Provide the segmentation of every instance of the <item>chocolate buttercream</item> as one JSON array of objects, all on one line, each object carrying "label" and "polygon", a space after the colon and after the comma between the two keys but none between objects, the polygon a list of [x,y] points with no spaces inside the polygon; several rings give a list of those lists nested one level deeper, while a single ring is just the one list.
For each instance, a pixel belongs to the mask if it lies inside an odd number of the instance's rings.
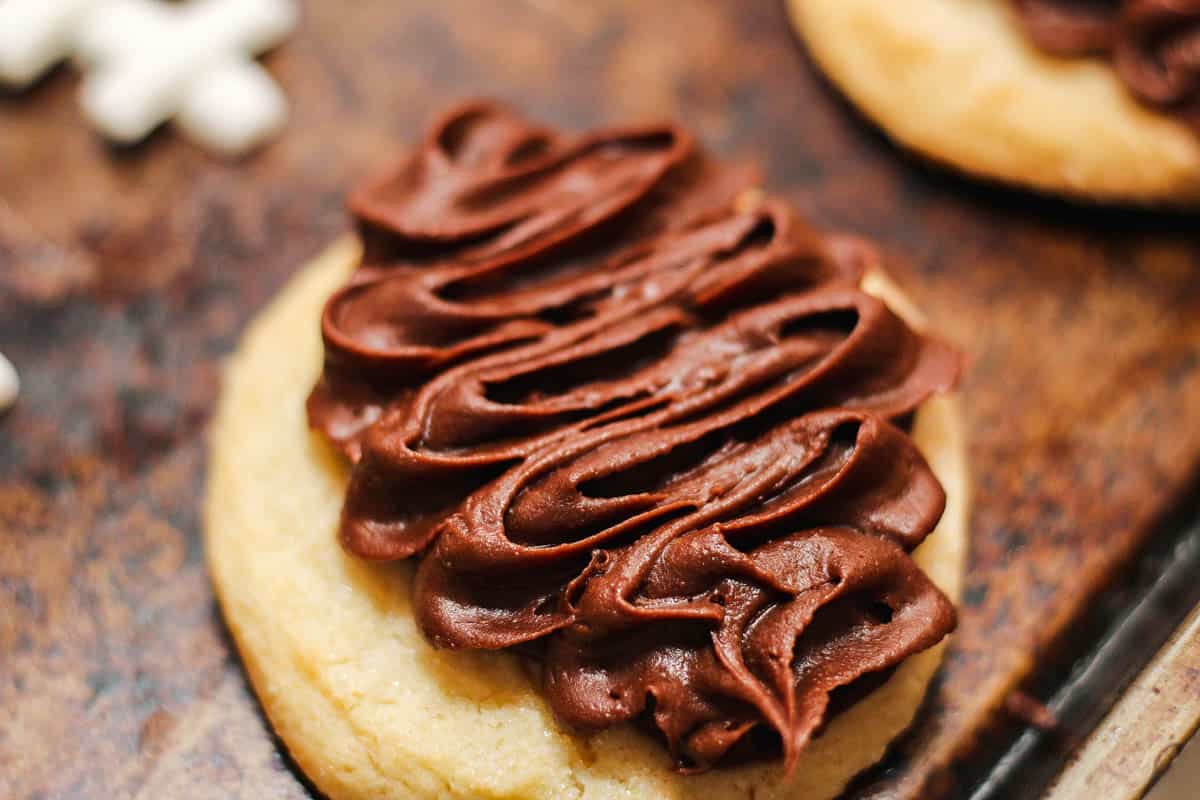
[{"label": "chocolate buttercream", "polygon": [[1023,29],[1038,47],[1054,55],[1070,57],[1097,56],[1110,59],[1119,77],[1139,100],[1166,113],[1173,114],[1200,132],[1200,0],[1011,0]]},{"label": "chocolate buttercream", "polygon": [[944,492],[902,427],[921,401],[955,381],[960,358],[949,346],[914,331],[858,284],[876,256],[858,239],[817,234],[780,200],[760,195],[751,172],[709,159],[676,125],[648,126],[573,136],[529,123],[503,107],[473,102],[443,116],[417,151],[354,193],[350,202],[367,247],[363,264],[323,312],[326,367],[309,400],[309,419],[354,463],[338,535],[347,551],[372,561],[419,557],[413,608],[424,634],[438,647],[516,650],[541,661],[546,696],[563,722],[592,730],[635,719],[659,732],[684,771],[781,753],[788,765],[834,713],[862,696],[908,656],[935,644],[954,627],[954,608],[909,556],[940,519]]}]

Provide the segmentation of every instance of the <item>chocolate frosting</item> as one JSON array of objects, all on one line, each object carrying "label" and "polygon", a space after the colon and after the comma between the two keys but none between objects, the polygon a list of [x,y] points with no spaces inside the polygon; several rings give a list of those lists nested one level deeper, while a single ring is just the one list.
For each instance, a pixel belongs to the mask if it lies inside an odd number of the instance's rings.
[{"label": "chocolate frosting", "polygon": [[871,247],[853,238],[818,235],[786,204],[755,190],[753,173],[709,159],[676,125],[657,125],[570,135],[531,124],[501,106],[471,102],[441,117],[417,152],[356,191],[350,202],[367,247],[363,264],[323,311],[326,369],[309,399],[309,419],[354,463],[338,535],[347,551],[372,561],[419,557],[413,607],[422,630],[439,647],[517,650],[541,662],[545,694],[563,722],[591,730],[634,719],[660,733],[683,771],[781,753],[788,765],[831,716],[876,685],[907,657],[936,643],[954,627],[954,608],[909,556],[943,513],[945,494],[902,427],[923,399],[954,384],[960,357],[944,343],[916,332],[857,284],[876,257]]},{"label": "chocolate frosting", "polygon": [[1110,58],[1121,79],[1140,100],[1165,112],[1173,114],[1200,131],[1200,0],[1011,0],[1021,25],[1037,46],[1052,54],[1071,57],[1100,56]]}]

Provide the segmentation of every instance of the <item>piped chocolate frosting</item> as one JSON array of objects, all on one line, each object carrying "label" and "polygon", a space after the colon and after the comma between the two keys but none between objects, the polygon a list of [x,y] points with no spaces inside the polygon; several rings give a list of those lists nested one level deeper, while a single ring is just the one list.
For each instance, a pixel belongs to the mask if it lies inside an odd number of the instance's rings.
[{"label": "piped chocolate frosting", "polygon": [[1163,112],[1174,115],[1200,132],[1200,0],[1011,0],[1022,28],[1038,47],[1051,54],[1067,57],[1095,56],[1110,59],[1120,79],[1139,100]]},{"label": "piped chocolate frosting", "polygon": [[661,735],[682,771],[698,771],[748,758],[783,757],[788,766],[835,713],[865,695],[906,658],[939,642],[956,624],[953,606],[908,555],[937,525],[945,494],[904,428],[921,401],[955,383],[961,359],[951,347],[915,331],[859,285],[876,252],[858,239],[818,234],[779,199],[762,196],[751,170],[717,163],[674,124],[608,130],[577,136],[538,126],[497,105],[471,102],[441,117],[418,149],[354,193],[349,203],[366,245],[363,263],[322,314],[326,367],[308,402],[310,423],[346,454],[353,464],[338,536],[348,552],[368,560],[419,559],[413,603],[420,628],[436,647],[515,650],[539,662],[546,696],[561,721],[585,730],[636,720]]}]

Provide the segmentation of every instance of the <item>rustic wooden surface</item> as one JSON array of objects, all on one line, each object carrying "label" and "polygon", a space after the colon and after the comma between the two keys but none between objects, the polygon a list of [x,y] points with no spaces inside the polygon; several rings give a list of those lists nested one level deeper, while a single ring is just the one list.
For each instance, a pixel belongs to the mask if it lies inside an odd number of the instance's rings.
[{"label": "rustic wooden surface", "polygon": [[1034,673],[1048,645],[1067,639],[1078,614],[1145,537],[1151,522],[1188,487],[1200,463],[1200,228],[1195,218],[1088,212],[956,180],[902,156],[868,128],[815,77],[775,2],[557,2],[553,0],[311,3],[298,35],[266,61],[292,97],[293,123],[277,144],[243,163],[219,164],[165,131],[130,151],[106,148],[80,123],[74,74],[61,69],[26,94],[0,95],[0,347],[21,369],[25,387],[18,406],[0,421],[0,797],[303,797],[309,791],[287,764],[252,698],[214,606],[199,541],[205,426],[218,390],[220,363],[246,323],[296,267],[347,227],[340,205],[344,187],[419,133],[427,118],[457,96],[487,94],[514,101],[533,114],[571,125],[679,115],[722,154],[758,157],[775,187],[824,225],[866,232],[884,244],[893,274],[972,360],[963,388],[969,418],[975,487],[974,536],[961,626],[941,681],[917,729],[885,769],[859,783],[858,793],[898,797],[962,791],[979,733],[989,729],[1007,692]]}]

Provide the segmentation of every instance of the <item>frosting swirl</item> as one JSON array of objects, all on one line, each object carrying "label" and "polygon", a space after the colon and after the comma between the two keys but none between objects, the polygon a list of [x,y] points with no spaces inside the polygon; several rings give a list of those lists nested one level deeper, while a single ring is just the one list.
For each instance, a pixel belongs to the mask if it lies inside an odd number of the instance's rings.
[{"label": "frosting swirl", "polygon": [[960,362],[951,347],[916,332],[858,285],[875,252],[857,239],[819,235],[780,200],[760,197],[750,173],[708,159],[675,125],[650,126],[571,136],[528,123],[504,108],[473,102],[443,116],[418,151],[354,193],[350,202],[367,246],[363,265],[324,309],[325,371],[309,399],[309,420],[354,462],[338,535],[347,551],[373,561],[419,556],[414,607],[419,625],[437,647],[516,649],[541,661],[546,695],[561,720],[588,729],[636,719],[659,732],[684,771],[781,752],[788,765],[830,716],[875,685],[906,657],[938,642],[954,626],[954,608],[907,555],[933,528],[944,509],[944,492],[900,426],[929,394],[951,388]]},{"label": "frosting swirl", "polygon": [[1119,77],[1139,100],[1177,117],[1200,131],[1200,0],[1011,0],[1022,27],[1038,47],[1054,55],[1073,57],[1098,55],[1111,59]]}]

